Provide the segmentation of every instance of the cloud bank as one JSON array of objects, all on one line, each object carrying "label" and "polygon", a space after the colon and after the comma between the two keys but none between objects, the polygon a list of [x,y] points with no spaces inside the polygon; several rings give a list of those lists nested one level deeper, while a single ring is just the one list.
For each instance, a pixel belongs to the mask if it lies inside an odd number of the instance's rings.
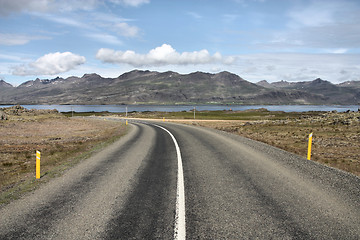
[{"label": "cloud bank", "polygon": [[266,47],[266,49],[290,52],[298,52],[304,49],[315,48],[317,52],[331,52],[335,53],[341,51],[340,49],[360,48],[360,32],[359,30],[360,18],[358,13],[360,8],[356,1],[350,1],[344,0],[340,1],[328,0],[319,0],[315,1],[299,1],[286,14],[288,21],[285,28],[281,30],[272,31],[269,36],[264,36],[263,39],[270,39],[270,41],[257,40],[261,43],[262,42],[265,44],[259,44],[260,47]]},{"label": "cloud bank", "polygon": [[139,33],[139,28],[135,26],[131,26],[128,24],[124,22],[120,22],[122,23],[115,24],[115,26],[114,26],[117,32],[121,35],[127,37],[136,37]]},{"label": "cloud bank", "polygon": [[161,46],[151,50],[146,54],[140,54],[133,52],[135,51],[128,50],[124,52],[122,51],[116,51],[112,49],[103,48],[99,49],[95,57],[105,63],[122,64],[128,64],[136,67],[149,66],[181,65],[193,65],[214,63],[218,62],[219,63],[231,64],[235,59],[231,57],[222,57],[221,54],[217,52],[213,55],[212,55],[205,49],[199,51],[187,52],[178,53],[172,46],[167,44],[164,44]]},{"label": "cloud bank", "polygon": [[33,75],[53,75],[69,71],[82,64],[86,61],[85,57],[74,54],[70,52],[64,52],[62,53],[58,52],[50,53],[43,56],[39,58],[35,61],[30,63],[21,65],[16,67],[13,72],[14,75],[24,76]]},{"label": "cloud bank", "polygon": [[118,4],[122,4],[127,6],[136,7],[141,6],[139,5],[150,3],[150,0],[109,0],[113,3]]},{"label": "cloud bank", "polygon": [[45,1],[27,0],[20,0],[12,1],[4,0],[0,0],[0,16],[6,16],[13,12],[30,11],[40,12],[44,12],[48,11],[50,7],[49,6],[50,1],[44,0]]},{"label": "cloud bank", "polygon": [[310,54],[288,53],[263,53],[257,54],[237,55],[237,63],[235,64],[228,70],[236,73],[248,80],[255,82],[262,80],[267,80],[271,82],[283,80],[290,81],[309,81],[320,77],[321,78],[335,83],[353,80],[358,81],[360,80],[360,69],[359,60],[360,54]]},{"label": "cloud bank", "polygon": [[[77,1],[69,0],[0,0],[0,16],[7,16],[12,13],[21,12],[69,12],[79,10],[89,11],[94,9],[98,6],[102,4],[102,0],[75,0]],[[144,4],[150,3],[150,0],[109,0],[114,4],[120,4],[125,6],[134,7],[138,7]]]},{"label": "cloud bank", "polygon": [[28,44],[27,43],[33,40],[50,39],[49,37],[37,36],[33,36],[21,34],[14,34],[4,33],[0,33],[0,45],[11,46]]}]

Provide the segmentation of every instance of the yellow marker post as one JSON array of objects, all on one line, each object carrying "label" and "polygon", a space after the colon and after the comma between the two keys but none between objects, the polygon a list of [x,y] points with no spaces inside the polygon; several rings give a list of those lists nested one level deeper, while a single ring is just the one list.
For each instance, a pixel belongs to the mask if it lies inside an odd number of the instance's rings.
[{"label": "yellow marker post", "polygon": [[165,117],[163,117],[163,122],[165,122]]},{"label": "yellow marker post", "polygon": [[310,134],[309,135],[308,146],[308,150],[307,159],[310,160],[311,158],[311,153],[312,141],[312,137],[313,133],[312,133]]},{"label": "yellow marker post", "polygon": [[126,125],[128,125],[128,120],[126,120]]},{"label": "yellow marker post", "polygon": [[41,155],[40,151],[36,151],[36,179],[40,179],[40,159]]}]

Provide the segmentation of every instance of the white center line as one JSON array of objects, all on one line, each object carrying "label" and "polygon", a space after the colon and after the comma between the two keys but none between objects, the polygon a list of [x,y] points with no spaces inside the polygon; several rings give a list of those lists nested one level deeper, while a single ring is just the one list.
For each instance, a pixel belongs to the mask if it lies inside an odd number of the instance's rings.
[{"label": "white center line", "polygon": [[178,145],[177,141],[171,132],[165,128],[161,126],[157,125],[153,125],[162,129],[168,133],[171,137],[175,145],[177,154],[178,164],[177,185],[176,211],[175,221],[174,238],[174,239],[185,240],[186,238],[185,216],[185,199],[184,180],[183,171],[182,160],[179,146]]}]

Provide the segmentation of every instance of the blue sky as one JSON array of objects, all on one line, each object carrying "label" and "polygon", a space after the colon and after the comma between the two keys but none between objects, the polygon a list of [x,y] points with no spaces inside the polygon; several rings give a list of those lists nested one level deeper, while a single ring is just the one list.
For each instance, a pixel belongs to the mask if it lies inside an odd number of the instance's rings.
[{"label": "blue sky", "polygon": [[201,71],[215,73],[222,71],[230,71],[252,82],[267,80],[271,82],[283,80],[290,81],[309,81],[319,77],[335,83],[360,79],[360,1],[356,0],[194,0],[37,0],[0,0],[0,78],[14,85],[18,85],[25,81],[37,78],[48,78],[76,76],[95,72],[105,77],[116,77],[125,72],[135,69],[145,69],[157,71],[176,71],[182,73]]}]

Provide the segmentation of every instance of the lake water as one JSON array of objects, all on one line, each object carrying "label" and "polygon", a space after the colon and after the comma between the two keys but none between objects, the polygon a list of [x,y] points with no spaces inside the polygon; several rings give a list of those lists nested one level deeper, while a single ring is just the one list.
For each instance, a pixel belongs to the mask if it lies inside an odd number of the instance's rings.
[{"label": "lake water", "polygon": [[[28,109],[56,109],[61,112],[68,112],[72,111],[79,112],[101,112],[105,111],[112,112],[126,112],[126,106],[128,112],[138,111],[137,112],[151,111],[172,112],[176,112],[193,110],[195,106],[197,111],[210,110],[210,111],[221,110],[227,110],[240,111],[244,110],[253,109],[265,108],[271,111],[299,112],[314,111],[331,111],[335,110],[339,112],[343,112],[348,110],[353,111],[358,111],[359,107],[358,105],[127,105],[129,106],[123,105],[21,105]],[[8,106],[0,106],[1,107],[10,107]]]}]

